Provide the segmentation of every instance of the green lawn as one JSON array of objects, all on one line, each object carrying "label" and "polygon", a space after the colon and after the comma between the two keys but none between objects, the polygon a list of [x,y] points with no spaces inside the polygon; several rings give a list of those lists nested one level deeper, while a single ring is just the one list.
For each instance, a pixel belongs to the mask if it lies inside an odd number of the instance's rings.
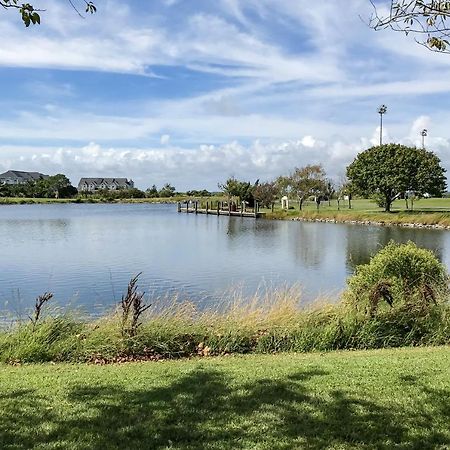
[{"label": "green lawn", "polygon": [[[429,211],[438,212],[450,212],[450,198],[423,198],[414,202],[413,211],[408,211],[411,212]],[[349,210],[347,201],[340,201],[340,212],[365,212],[380,213],[385,212],[375,202],[369,199],[356,199],[351,202],[352,209]],[[330,204],[326,201],[321,202],[319,211],[338,211],[337,200],[332,200]],[[392,203],[392,212],[408,212],[406,209],[405,200],[397,200]],[[303,211],[317,211],[317,204],[313,201],[308,201],[303,204]],[[299,210],[298,202],[291,199],[290,201],[290,205],[298,214]],[[276,209],[281,209],[281,204],[277,203],[276,205]]]},{"label": "green lawn", "polygon": [[34,448],[105,449],[158,449],[171,448],[194,449],[291,449],[296,448],[321,449],[325,448],[354,449],[450,449],[450,347],[438,347],[297,355],[293,354],[259,355],[101,366],[87,365],[28,365],[16,367],[0,365],[0,449]]},{"label": "green lawn", "polygon": [[322,202],[318,210],[315,203],[311,201],[303,205],[302,212],[298,207],[298,202],[291,202],[289,206],[294,207],[288,211],[282,210],[280,204],[276,204],[273,214],[269,209],[264,210],[268,219],[289,219],[300,217],[304,219],[313,220],[330,219],[339,222],[351,221],[364,222],[370,221],[396,225],[415,223],[416,224],[450,226],[450,198],[433,198],[431,199],[422,199],[415,202],[413,210],[407,210],[405,204],[404,200],[398,200],[394,202],[390,213],[385,212],[372,201],[365,199],[357,199],[352,201],[352,208],[348,209],[348,202],[342,202],[338,211],[336,200],[333,200],[330,205],[326,202]]}]

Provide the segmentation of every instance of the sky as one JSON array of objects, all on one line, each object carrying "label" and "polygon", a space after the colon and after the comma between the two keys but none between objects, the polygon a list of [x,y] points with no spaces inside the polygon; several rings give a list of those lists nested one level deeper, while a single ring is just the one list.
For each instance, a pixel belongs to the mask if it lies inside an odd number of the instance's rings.
[{"label": "sky", "polygon": [[[0,11],[0,34],[7,38],[0,48],[0,170],[39,171],[46,174],[65,173],[76,186],[80,177],[131,177],[140,189],[169,182],[179,190],[202,189],[218,190],[217,185],[231,176],[250,181],[267,181],[307,164],[322,163],[329,177],[339,180],[357,153],[379,142],[379,106],[387,104],[383,129],[384,141],[421,146],[421,129],[427,128],[426,148],[437,152],[445,168],[450,169],[450,80],[450,55],[434,53],[415,43],[413,37],[389,31],[373,31],[366,23],[373,11],[369,0],[213,0],[96,0],[97,14],[81,19],[65,0],[34,0],[34,6],[43,9],[40,26],[25,28],[16,12]],[[378,0],[381,11],[389,2]]]}]

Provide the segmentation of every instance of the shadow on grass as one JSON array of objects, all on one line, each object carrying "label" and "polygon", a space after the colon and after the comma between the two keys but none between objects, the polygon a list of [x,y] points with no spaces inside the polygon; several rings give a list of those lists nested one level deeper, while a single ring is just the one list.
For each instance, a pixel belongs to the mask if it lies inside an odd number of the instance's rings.
[{"label": "shadow on grass", "polygon": [[[249,384],[233,380],[218,370],[198,369],[163,387],[147,388],[129,390],[119,385],[106,385],[90,387],[77,386],[69,390],[65,405],[54,405],[51,398],[37,397],[29,389],[0,396],[0,448],[28,448],[48,446],[52,448],[117,449],[153,449],[174,448],[189,449],[218,448],[252,448],[284,449],[297,448],[320,449],[332,447],[347,448],[394,448],[410,449],[445,448],[449,437],[432,429],[432,418],[423,415],[423,411],[404,411],[394,405],[382,406],[372,401],[337,390],[319,394],[310,390],[307,385],[313,378],[315,383],[328,374],[320,370],[303,371],[282,380],[262,380]],[[441,414],[440,421],[449,417],[448,391],[443,392],[422,388],[421,392],[437,403],[436,411]]]}]

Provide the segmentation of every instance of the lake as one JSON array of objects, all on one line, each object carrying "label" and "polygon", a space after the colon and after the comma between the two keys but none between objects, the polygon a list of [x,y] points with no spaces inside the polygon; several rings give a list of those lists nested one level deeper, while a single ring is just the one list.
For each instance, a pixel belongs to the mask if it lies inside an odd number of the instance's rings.
[{"label": "lake", "polygon": [[0,309],[3,316],[26,316],[26,312],[34,303],[35,297],[47,291],[55,293],[55,302],[66,308],[79,308],[94,317],[112,309],[120,300],[129,279],[141,271],[140,287],[151,298],[177,295],[180,300],[189,299],[203,307],[223,301],[229,291],[241,290],[247,296],[261,290],[297,285],[301,286],[305,303],[323,295],[336,297],[345,286],[345,280],[353,272],[356,265],[367,262],[372,255],[392,239],[398,242],[414,241],[419,245],[432,250],[449,267],[450,235],[449,231],[304,222],[259,220],[234,217],[176,213],[176,205],[126,204],[50,204],[0,206]]}]

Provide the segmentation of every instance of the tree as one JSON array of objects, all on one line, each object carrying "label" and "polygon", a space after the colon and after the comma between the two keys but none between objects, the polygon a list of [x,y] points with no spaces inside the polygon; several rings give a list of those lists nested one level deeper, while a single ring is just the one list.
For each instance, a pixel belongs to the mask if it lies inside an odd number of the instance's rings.
[{"label": "tree", "polygon": [[253,191],[259,183],[258,179],[253,186],[250,182],[240,181],[233,177],[229,177],[225,183],[221,184],[219,182],[218,186],[228,197],[230,202],[232,197],[237,197],[240,203],[244,201],[248,202],[252,207],[254,200]]},{"label": "tree", "polygon": [[327,178],[325,186],[325,190],[324,194],[326,198],[328,201],[329,206],[331,206],[331,200],[333,196],[336,192],[336,187],[333,181],[334,180],[328,179]]},{"label": "tree", "polygon": [[[40,9],[35,7],[29,3],[19,3],[19,0],[0,0],[0,6],[6,9],[12,9],[18,11],[25,26],[29,27],[31,23],[32,25],[40,24],[41,20],[39,13],[45,10]],[[97,10],[96,6],[92,1],[82,0],[85,5],[85,12],[87,13],[94,14]],[[68,2],[73,9],[77,12],[77,14],[83,17],[73,0],[68,0]]]},{"label": "tree", "polygon": [[30,185],[29,190],[33,197],[46,198],[55,197],[60,198],[66,197],[70,197],[76,194],[77,190],[71,184],[69,179],[63,174],[56,174],[58,175],[51,176],[38,180]]},{"label": "tree", "polygon": [[338,210],[340,210],[340,202],[347,197],[348,201],[348,208],[352,210],[352,205],[351,203],[353,191],[351,183],[348,180],[346,176],[341,176],[338,181],[336,185],[336,191]]},{"label": "tree", "polygon": [[281,186],[283,191],[288,194],[292,194],[296,196],[299,202],[299,207],[301,211],[304,200],[310,196],[314,195],[318,199],[327,191],[326,173],[321,165],[308,165],[301,168],[296,168],[290,176],[278,178],[277,182]]},{"label": "tree", "polygon": [[156,185],[154,184],[153,183],[152,187],[147,189],[146,192],[146,196],[150,198],[154,198],[158,197],[158,190]]},{"label": "tree", "polygon": [[375,11],[369,21],[369,26],[375,30],[386,29],[388,28],[395,31],[413,35],[418,43],[433,51],[442,52],[448,52],[450,29],[447,23],[447,19],[450,18],[450,2],[445,0],[431,0],[427,1],[419,0],[390,0],[389,15],[380,15],[374,2],[370,0]]},{"label": "tree", "polygon": [[186,195],[190,197],[209,197],[213,195],[212,193],[205,189],[201,190],[190,190],[186,192]]},{"label": "tree", "polygon": [[426,193],[441,197],[446,188],[445,170],[440,164],[439,158],[432,152],[414,147],[409,147],[398,144],[387,144],[370,148],[357,155],[355,159],[347,168],[347,176],[352,186],[357,193],[374,198],[380,206],[384,207],[385,211],[389,212],[393,201],[407,191],[413,191],[422,195]]},{"label": "tree", "polygon": [[158,196],[162,198],[166,198],[171,197],[175,195],[175,187],[174,187],[169,183],[165,183],[158,193]]},{"label": "tree", "polygon": [[256,201],[260,203],[262,207],[270,208],[275,201],[279,193],[279,189],[274,182],[266,182],[257,185],[253,191],[253,196]]}]

